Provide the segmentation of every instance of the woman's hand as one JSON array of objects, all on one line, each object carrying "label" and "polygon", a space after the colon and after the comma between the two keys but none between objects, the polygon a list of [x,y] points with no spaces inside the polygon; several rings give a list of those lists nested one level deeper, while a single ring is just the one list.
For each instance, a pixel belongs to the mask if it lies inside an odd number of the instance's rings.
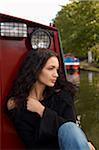
[{"label": "woman's hand", "polygon": [[90,143],[92,142],[88,142],[90,149],[91,150],[95,150],[94,146]]},{"label": "woman's hand", "polygon": [[36,112],[37,113],[42,117],[43,113],[45,108],[39,101],[32,98],[26,98],[28,99],[27,102],[27,110],[28,110],[32,112]]},{"label": "woman's hand", "polygon": [[7,109],[10,110],[14,109],[16,106],[15,100],[12,98],[10,98],[7,103]]}]

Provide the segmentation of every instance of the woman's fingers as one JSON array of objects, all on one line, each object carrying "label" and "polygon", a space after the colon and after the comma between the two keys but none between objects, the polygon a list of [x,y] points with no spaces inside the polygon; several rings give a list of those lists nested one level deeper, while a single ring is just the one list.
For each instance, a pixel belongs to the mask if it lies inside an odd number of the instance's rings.
[{"label": "woman's fingers", "polygon": [[88,142],[90,149],[91,150],[95,150],[94,146],[90,143],[92,142]]},{"label": "woman's fingers", "polygon": [[15,108],[16,105],[14,100],[13,99],[9,99],[7,103],[7,107],[9,111],[10,110],[14,108]]}]

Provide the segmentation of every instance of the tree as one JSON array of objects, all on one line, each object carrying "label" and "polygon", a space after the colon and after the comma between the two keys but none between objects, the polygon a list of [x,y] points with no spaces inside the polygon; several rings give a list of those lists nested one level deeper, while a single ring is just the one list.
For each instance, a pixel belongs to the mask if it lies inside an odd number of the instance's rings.
[{"label": "tree", "polygon": [[74,53],[74,55],[81,57],[87,56],[87,52],[95,45],[99,42],[99,36],[98,38],[99,32],[99,26],[98,22],[99,14],[99,2],[89,1],[73,1],[73,2],[62,7],[61,11],[58,12],[54,20],[53,21],[56,27],[58,28],[61,35],[63,47],[65,53],[70,52]]}]

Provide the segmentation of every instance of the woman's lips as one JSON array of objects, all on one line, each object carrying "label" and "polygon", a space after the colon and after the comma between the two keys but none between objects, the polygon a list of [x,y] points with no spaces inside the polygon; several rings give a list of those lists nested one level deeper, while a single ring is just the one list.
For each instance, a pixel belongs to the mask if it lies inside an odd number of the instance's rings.
[{"label": "woman's lips", "polygon": [[55,80],[51,80],[52,83],[55,83],[57,81]]}]

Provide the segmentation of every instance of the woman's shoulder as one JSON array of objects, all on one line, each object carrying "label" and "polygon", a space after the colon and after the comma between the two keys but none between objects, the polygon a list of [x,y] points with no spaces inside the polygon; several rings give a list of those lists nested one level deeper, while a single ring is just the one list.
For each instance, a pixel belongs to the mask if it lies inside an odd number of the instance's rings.
[{"label": "woman's shoulder", "polygon": [[[39,120],[40,117],[39,116],[37,113],[28,111],[25,107],[18,107],[14,106],[15,104],[14,105],[10,106],[12,105],[8,105],[9,109],[8,114],[9,117],[15,125],[17,129],[18,126],[23,127],[33,126],[34,125],[33,121],[34,119],[34,122]],[[10,99],[9,102],[10,104]]]},{"label": "woman's shoulder", "polygon": [[57,96],[72,96],[71,92],[64,88],[62,89],[56,89],[55,92]]},{"label": "woman's shoulder", "polygon": [[67,91],[69,90],[63,89],[58,90],[56,92],[56,96],[58,101],[64,101],[69,104],[73,102],[74,100],[73,96],[72,96],[71,92]]}]

